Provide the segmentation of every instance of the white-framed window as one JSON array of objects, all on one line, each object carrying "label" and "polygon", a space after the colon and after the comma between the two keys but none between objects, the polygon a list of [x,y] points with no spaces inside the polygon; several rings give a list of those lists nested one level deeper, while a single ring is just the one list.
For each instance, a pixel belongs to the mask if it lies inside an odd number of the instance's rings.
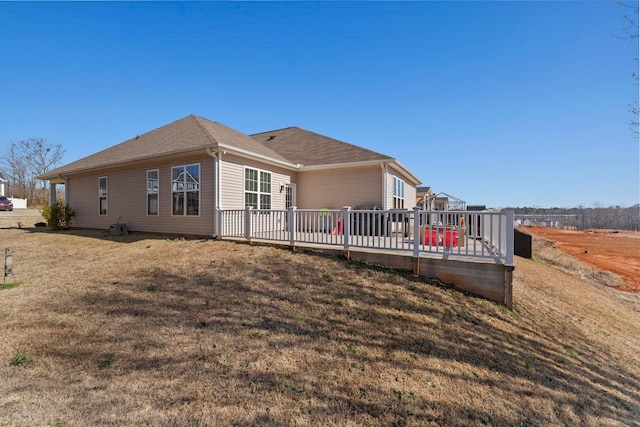
[{"label": "white-framed window", "polygon": [[99,211],[99,215],[104,216],[108,215],[108,181],[106,176],[104,177],[99,177],[98,180]]},{"label": "white-framed window", "polygon": [[405,182],[393,175],[393,209],[404,209],[405,203],[405,198],[404,200],[405,192]]},{"label": "white-framed window", "polygon": [[154,170],[148,170],[146,179],[147,183],[147,216],[159,216],[159,169]]},{"label": "white-framed window", "polygon": [[172,215],[199,216],[200,198],[200,164],[193,164],[189,165],[172,167]]},{"label": "white-framed window", "polygon": [[245,167],[245,207],[250,206],[256,209],[271,209],[271,188],[272,182],[271,177],[271,173],[248,167]]}]

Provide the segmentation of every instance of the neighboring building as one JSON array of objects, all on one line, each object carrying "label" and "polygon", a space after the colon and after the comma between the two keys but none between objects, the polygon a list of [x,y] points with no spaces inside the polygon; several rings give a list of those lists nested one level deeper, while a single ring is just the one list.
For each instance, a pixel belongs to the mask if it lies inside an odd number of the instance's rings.
[{"label": "neighboring building", "polygon": [[7,181],[0,173],[0,196],[5,196],[5,185],[7,182]]},{"label": "neighboring building", "polygon": [[466,203],[462,200],[443,192],[435,194],[433,194],[431,187],[418,187],[416,195],[416,206],[420,207],[420,209],[425,210],[450,211],[450,210],[459,211],[466,209]]},{"label": "neighboring building", "polygon": [[[105,229],[119,220],[126,223],[129,230],[200,235],[216,234],[216,209],[244,209],[247,205],[257,209],[284,209],[294,206],[304,209],[337,209],[347,206],[374,204],[384,209],[413,208],[419,180],[394,158],[334,139],[295,127],[265,132],[249,136],[218,123],[193,115],[184,118],[37,177],[65,187],[65,198],[74,211],[74,225],[78,227]],[[51,202],[55,201],[56,185],[51,185]]]},{"label": "neighboring building", "polygon": [[441,196],[439,197],[435,197],[434,201],[433,202],[433,210],[443,211],[447,211],[450,210],[449,207],[449,197],[445,196]]},{"label": "neighboring building", "polygon": [[419,206],[423,210],[433,210],[433,192],[431,187],[418,187],[416,190],[416,206]]}]

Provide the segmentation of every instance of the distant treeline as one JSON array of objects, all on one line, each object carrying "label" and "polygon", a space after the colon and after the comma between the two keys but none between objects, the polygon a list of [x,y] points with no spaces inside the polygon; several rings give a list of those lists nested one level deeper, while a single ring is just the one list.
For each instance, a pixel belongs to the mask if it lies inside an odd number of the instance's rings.
[{"label": "distant treeline", "polygon": [[[541,208],[535,207],[507,208],[514,210],[515,215],[549,215],[549,219],[556,220],[565,226],[574,226],[580,229],[598,228],[605,229],[613,229],[636,230],[640,230],[640,204],[625,208],[618,206],[614,206],[604,207],[597,204],[592,207],[579,206],[574,208]],[[536,217],[543,220],[544,221],[543,217]]]}]

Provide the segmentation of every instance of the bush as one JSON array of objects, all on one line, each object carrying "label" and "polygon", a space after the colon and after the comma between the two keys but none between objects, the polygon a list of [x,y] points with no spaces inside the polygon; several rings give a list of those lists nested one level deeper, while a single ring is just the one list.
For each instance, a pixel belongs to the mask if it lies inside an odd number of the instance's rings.
[{"label": "bush", "polygon": [[55,205],[51,206],[47,206],[42,209],[41,213],[47,222],[48,226],[55,230],[63,228],[68,228],[71,224],[72,217],[74,216],[73,209],[59,200]]}]

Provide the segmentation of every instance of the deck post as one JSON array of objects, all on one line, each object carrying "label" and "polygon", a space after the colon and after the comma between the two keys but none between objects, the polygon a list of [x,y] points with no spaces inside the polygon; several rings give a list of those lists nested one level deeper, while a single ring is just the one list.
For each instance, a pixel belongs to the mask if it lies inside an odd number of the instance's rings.
[{"label": "deck post", "polygon": [[295,249],[297,222],[297,217],[296,206],[291,206],[287,214],[289,215],[288,222],[289,227],[288,228],[290,245],[291,249]]},{"label": "deck post", "polygon": [[349,259],[350,257],[350,233],[351,235],[350,228],[350,206],[346,206],[342,208],[342,230],[344,246],[343,250],[346,258]]},{"label": "deck post", "polygon": [[248,205],[245,209],[245,238],[249,243],[251,242],[252,228],[252,207]]},{"label": "deck post", "polygon": [[505,265],[509,267],[514,267],[514,211],[509,209],[506,213],[506,259]]},{"label": "deck post", "polygon": [[219,206],[215,206],[214,211],[214,233],[215,239],[220,240],[222,237],[222,211]]},{"label": "deck post", "polygon": [[414,207],[413,230],[413,256],[417,259],[420,255],[420,243],[421,239],[420,232],[421,234],[420,221],[420,207]]},{"label": "deck post", "polygon": [[413,224],[412,226],[413,230],[413,275],[418,277],[420,273],[419,269],[420,263],[420,242],[421,238],[420,215],[420,207],[414,207],[414,211]]}]

